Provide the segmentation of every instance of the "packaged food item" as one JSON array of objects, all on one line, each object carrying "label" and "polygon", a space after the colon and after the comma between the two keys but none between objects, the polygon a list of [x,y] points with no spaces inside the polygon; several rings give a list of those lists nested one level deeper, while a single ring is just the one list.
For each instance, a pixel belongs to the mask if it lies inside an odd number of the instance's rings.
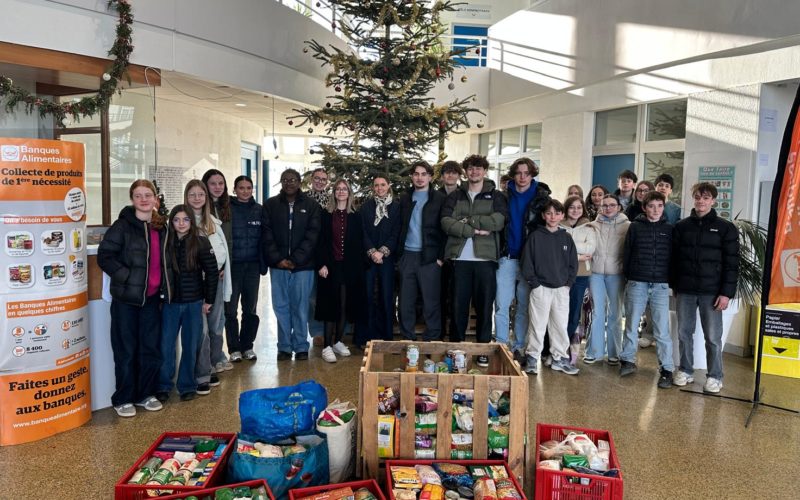
[{"label": "packaged food item", "polygon": [[574,466],[578,466],[587,467],[589,466],[588,458],[584,455],[575,455],[565,454],[562,458],[562,465],[566,468],[570,468]]},{"label": "packaged food item", "polygon": [[503,416],[501,417],[492,417],[488,419],[488,427],[487,432],[489,448],[494,449],[501,449],[508,448],[509,444],[509,435],[510,425],[508,416]]},{"label": "packaged food item", "polygon": [[415,434],[422,435],[436,435],[437,429],[437,413],[415,413]]},{"label": "packaged food item", "polygon": [[466,404],[474,402],[474,389],[455,389],[453,392],[453,403],[462,404]]},{"label": "packaged food item", "polygon": [[496,481],[499,479],[507,479],[509,476],[506,467],[503,465],[492,465],[488,467],[491,474],[492,479]]},{"label": "packaged food item", "polygon": [[161,459],[157,457],[150,457],[137,471],[128,482],[128,484],[143,484],[148,481],[155,471],[159,468],[162,463]]},{"label": "packaged food item", "polygon": [[380,414],[387,415],[393,415],[399,407],[399,397],[396,395],[391,387],[380,387],[378,397],[378,410]]},{"label": "packaged food item", "polygon": [[[342,488],[335,489],[305,497],[301,500],[354,500],[354,491],[349,487],[344,487]],[[236,498],[241,498],[237,496]]]},{"label": "packaged food item", "polygon": [[469,466],[470,473],[475,481],[476,480],[486,477],[491,477],[491,474],[486,466]]},{"label": "packaged food item", "polygon": [[274,458],[279,458],[284,456],[281,447],[264,443],[258,442],[254,444],[254,448],[258,451],[261,457]]},{"label": "packaged food item", "polygon": [[297,454],[303,453],[307,450],[302,444],[298,444],[291,445],[282,447],[282,455],[280,456],[286,457]]},{"label": "packaged food item", "polygon": [[450,372],[450,368],[446,362],[440,361],[435,364],[435,373],[448,373]]},{"label": "packaged food item", "polygon": [[434,469],[428,465],[416,465],[415,468],[423,485],[432,484],[441,485],[441,479]]},{"label": "packaged food item", "polygon": [[419,434],[415,434],[415,449],[435,449],[436,438],[429,435]]},{"label": "packaged food item", "polygon": [[429,483],[424,485],[422,490],[420,494],[419,500],[444,500],[444,495],[445,489],[439,484]]},{"label": "packaged food item", "polygon": [[419,357],[420,355],[418,346],[414,344],[410,344],[406,347],[405,368],[406,372],[417,372],[419,368]]},{"label": "packaged food item", "polygon": [[556,459],[560,460],[563,455],[573,453],[572,447],[565,443],[560,443],[554,440],[542,442],[539,447],[540,451],[540,455],[542,459]]},{"label": "packaged food item", "polygon": [[436,458],[436,449],[414,449],[414,455],[415,459],[422,460],[432,460]]},{"label": "packaged food item", "polygon": [[423,363],[423,372],[426,373],[434,373],[435,371],[435,363],[433,360],[429,359],[425,359]]},{"label": "packaged food item", "polygon": [[432,400],[427,397],[419,395],[415,397],[415,411],[418,413],[427,413],[436,412],[438,408],[437,400]]},{"label": "packaged food item", "polygon": [[375,496],[368,488],[362,487],[354,492],[354,500],[378,500]]},{"label": "packaged food item", "polygon": [[471,450],[455,450],[455,449],[451,451],[450,459],[455,460],[471,460],[473,457]]},{"label": "packaged food item", "polygon": [[399,466],[391,466],[391,473],[393,481],[393,485],[395,489],[421,489],[423,485],[415,467]]},{"label": "packaged food item", "polygon": [[585,434],[581,433],[570,432],[564,441],[571,446],[574,451],[574,454],[588,456],[594,453],[597,453],[598,449],[591,439]]},{"label": "packaged food item", "polygon": [[491,478],[485,477],[476,481],[473,489],[475,500],[497,500],[497,494],[495,482]]},{"label": "packaged food item", "polygon": [[396,420],[394,415],[378,415],[378,456],[382,458],[394,458],[398,446],[396,430]]},{"label": "packaged food item", "polygon": [[451,433],[451,449],[460,450],[467,450],[472,451],[473,437],[471,433]]},{"label": "packaged food item", "polygon": [[498,500],[521,500],[522,498],[520,494],[517,490],[513,482],[510,478],[495,480],[496,492]]},{"label": "packaged food item", "polygon": [[455,404],[453,406],[453,413],[455,422],[458,429],[467,432],[472,432],[474,426],[473,417],[473,409],[467,406]]},{"label": "packaged food item", "polygon": [[447,490],[445,493],[445,498],[448,500],[457,500],[461,497],[460,496],[458,492],[453,490]]},{"label": "packaged food item", "polygon": [[442,485],[448,489],[457,490],[459,486],[465,486],[472,489],[473,480],[467,468],[463,465],[445,462],[437,462],[432,465],[434,469],[441,478],[442,482]]},{"label": "packaged food item", "polygon": [[396,500],[417,500],[416,494],[413,490],[399,489],[393,489],[392,492]]},{"label": "packaged food item", "polygon": [[547,470],[561,470],[561,465],[560,461],[556,460],[543,460],[539,462],[539,468]]}]

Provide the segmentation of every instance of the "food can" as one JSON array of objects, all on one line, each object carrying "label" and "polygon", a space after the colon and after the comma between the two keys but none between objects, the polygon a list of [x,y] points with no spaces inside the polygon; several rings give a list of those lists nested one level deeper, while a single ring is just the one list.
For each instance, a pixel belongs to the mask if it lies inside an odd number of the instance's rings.
[{"label": "food can", "polygon": [[435,363],[435,372],[438,373],[449,373],[450,369],[447,363],[443,361],[442,361]]},{"label": "food can", "polygon": [[449,348],[446,352],[445,356],[442,360],[447,364],[449,373],[453,373],[454,371],[453,366],[454,368],[454,361],[453,363],[454,354],[454,350]]},{"label": "food can", "polygon": [[467,372],[466,361],[466,355],[465,351],[461,350],[453,350],[453,373],[460,373],[462,374]]},{"label": "food can", "polygon": [[417,345],[411,344],[406,347],[406,371],[410,372],[414,372],[418,371],[419,357],[419,349]]},{"label": "food can", "polygon": [[434,373],[436,364],[433,360],[429,359],[425,359],[423,363],[423,372],[426,373]]}]

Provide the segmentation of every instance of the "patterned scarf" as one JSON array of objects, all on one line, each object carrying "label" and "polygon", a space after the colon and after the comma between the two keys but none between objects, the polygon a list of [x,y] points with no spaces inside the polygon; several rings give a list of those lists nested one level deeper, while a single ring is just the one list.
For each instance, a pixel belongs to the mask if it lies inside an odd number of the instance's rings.
[{"label": "patterned scarf", "polygon": [[324,209],[326,208],[329,200],[329,194],[325,191],[316,191],[312,190],[308,191],[308,195],[313,199]]},{"label": "patterned scarf", "polygon": [[375,197],[376,206],[374,226],[378,226],[381,220],[388,217],[388,212],[387,208],[392,202],[392,195],[388,194],[385,198]]}]

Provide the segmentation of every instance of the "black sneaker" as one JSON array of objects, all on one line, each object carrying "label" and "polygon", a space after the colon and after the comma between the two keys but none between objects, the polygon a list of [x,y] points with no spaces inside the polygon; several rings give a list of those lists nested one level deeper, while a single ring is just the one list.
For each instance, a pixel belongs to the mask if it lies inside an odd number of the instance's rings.
[{"label": "black sneaker", "polygon": [[158,401],[162,403],[165,403],[169,398],[169,392],[165,392],[161,391],[163,392],[157,392],[155,396]]},{"label": "black sneaker", "polygon": [[307,360],[308,358],[308,352],[299,352],[295,353],[295,360]]},{"label": "black sneaker", "polygon": [[673,372],[665,370],[661,370],[657,386],[660,388],[666,389],[671,387],[673,382]]},{"label": "black sneaker", "polygon": [[220,385],[220,381],[217,375],[213,373],[210,377],[209,386],[214,387],[215,387]]},{"label": "black sneaker", "polygon": [[277,355],[277,360],[279,361],[290,360],[292,356],[291,353],[280,351],[279,351]]},{"label": "black sneaker", "polygon": [[196,399],[197,395],[195,392],[188,392],[180,395],[180,399],[182,402],[189,401]]},{"label": "black sneaker", "polygon": [[634,374],[637,370],[636,364],[631,362],[626,361],[622,360],[620,368],[620,376],[623,377]]},{"label": "black sneaker", "polygon": [[525,368],[527,363],[527,358],[524,352],[523,351],[515,350],[513,354],[513,359],[519,363],[521,368]]},{"label": "black sneaker", "polygon": [[197,386],[196,394],[200,395],[207,395],[211,392],[209,383],[202,383]]}]

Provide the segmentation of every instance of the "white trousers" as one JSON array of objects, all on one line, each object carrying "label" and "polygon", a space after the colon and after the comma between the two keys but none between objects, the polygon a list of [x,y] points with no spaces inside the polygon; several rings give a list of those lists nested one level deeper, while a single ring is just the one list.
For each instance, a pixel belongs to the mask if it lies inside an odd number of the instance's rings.
[{"label": "white trousers", "polygon": [[541,354],[544,336],[547,330],[550,339],[550,352],[554,360],[568,359],[569,337],[566,329],[568,320],[569,308],[569,287],[550,288],[541,285],[531,291],[529,301],[529,324],[525,354],[538,359]]}]

